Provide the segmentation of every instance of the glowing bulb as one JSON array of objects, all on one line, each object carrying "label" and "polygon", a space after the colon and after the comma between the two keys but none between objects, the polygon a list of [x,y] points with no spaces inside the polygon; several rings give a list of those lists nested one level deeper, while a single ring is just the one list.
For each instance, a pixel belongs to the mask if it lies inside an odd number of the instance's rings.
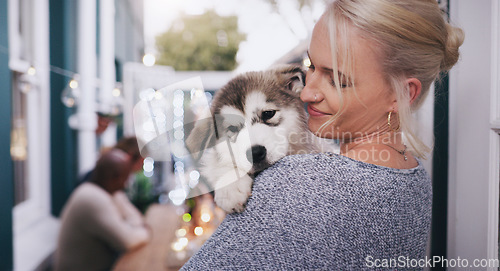
[{"label": "glowing bulb", "polygon": [[[169,192],[168,196],[174,205],[181,205],[185,200],[187,195],[185,190],[181,188],[179,188]],[[187,222],[189,222],[188,220]]]},{"label": "glowing bulb", "polygon": [[154,170],[154,164],[152,163],[144,163],[143,166],[143,170],[147,172],[150,172]]},{"label": "glowing bulb", "polygon": [[180,238],[178,242],[184,247],[187,246],[188,242],[188,239],[185,237],[181,237],[183,238]]},{"label": "glowing bulb", "polygon": [[201,216],[201,220],[204,222],[209,222],[211,218],[210,214],[207,213],[203,213]]},{"label": "glowing bulb", "polygon": [[69,82],[69,86],[71,89],[75,89],[78,88],[79,85],[77,80],[73,79]]},{"label": "glowing bulb", "polygon": [[203,228],[199,226],[195,228],[194,231],[195,235],[199,236],[203,234]]},{"label": "glowing bulb", "polygon": [[74,79],[70,81],[69,85],[65,88],[61,94],[61,99],[64,105],[70,108],[76,105],[78,102],[80,95],[80,91],[78,87],[78,82]]},{"label": "glowing bulb", "polygon": [[146,66],[150,67],[155,65],[156,59],[154,55],[152,54],[145,54],[143,58],[143,64]]},{"label": "glowing bulb", "polygon": [[189,213],[185,213],[182,217],[183,221],[186,222],[190,222],[191,220],[191,215]]},{"label": "glowing bulb", "polygon": [[311,62],[309,58],[305,58],[303,61],[303,65],[306,67],[310,67],[311,66]]},{"label": "glowing bulb", "polygon": [[178,229],[175,234],[176,234],[177,237],[184,237],[187,233],[186,229],[182,228],[180,229]]},{"label": "glowing bulb", "polygon": [[112,91],[112,95],[115,97],[119,97],[121,94],[121,90],[118,88],[114,88]]},{"label": "glowing bulb", "polygon": [[176,242],[172,244],[172,249],[177,252],[178,252],[184,249],[184,248],[181,243],[177,242]]},{"label": "glowing bulb", "polygon": [[34,76],[36,73],[36,69],[34,67],[30,67],[27,71],[27,74],[31,76]]}]

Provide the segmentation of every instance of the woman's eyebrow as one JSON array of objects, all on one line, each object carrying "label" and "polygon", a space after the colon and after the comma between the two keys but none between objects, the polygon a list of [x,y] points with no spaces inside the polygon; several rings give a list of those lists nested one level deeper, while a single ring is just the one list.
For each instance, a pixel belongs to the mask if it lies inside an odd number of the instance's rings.
[{"label": "woman's eyebrow", "polygon": [[[318,68],[330,73],[333,74],[333,72],[334,72],[332,68],[323,67],[319,67],[315,65],[314,65],[317,70]],[[349,81],[351,81],[351,78],[343,73],[339,70],[338,73],[339,78],[344,78],[348,80]],[[307,50],[307,55],[311,63],[313,63],[313,61],[311,59],[309,52],[309,50]]]}]

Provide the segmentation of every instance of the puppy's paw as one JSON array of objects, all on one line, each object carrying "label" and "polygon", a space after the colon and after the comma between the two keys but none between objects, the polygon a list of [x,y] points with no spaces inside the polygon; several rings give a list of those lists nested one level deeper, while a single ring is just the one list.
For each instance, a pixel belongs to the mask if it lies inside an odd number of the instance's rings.
[{"label": "puppy's paw", "polygon": [[238,180],[220,188],[215,191],[215,195],[214,199],[217,205],[221,208],[228,213],[239,212],[243,211],[246,203],[251,194],[253,180],[249,175],[245,175]]}]

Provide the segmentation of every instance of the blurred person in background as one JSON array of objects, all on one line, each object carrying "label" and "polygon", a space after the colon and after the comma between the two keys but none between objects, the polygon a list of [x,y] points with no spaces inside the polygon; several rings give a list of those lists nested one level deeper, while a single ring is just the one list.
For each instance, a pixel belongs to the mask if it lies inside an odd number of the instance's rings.
[{"label": "blurred person in background", "polygon": [[114,148],[119,149],[125,152],[130,156],[131,160],[131,172],[133,173],[138,171],[142,169],[143,167],[144,158],[141,155],[138,145],[137,138],[134,136],[128,136],[130,137],[125,137],[119,140],[115,146],[114,147]]},{"label": "blurred person in background", "polygon": [[[123,151],[130,156],[130,165],[131,173],[137,172],[137,171],[141,170],[143,166],[144,158],[141,156],[136,137],[134,136],[130,136],[128,137],[124,137],[120,139],[112,149],[118,149]],[[81,177],[78,181],[75,187],[76,187],[90,179],[94,169],[92,169]]]},{"label": "blurred person in background", "polygon": [[133,167],[131,167],[133,156],[118,148],[113,148],[102,155],[97,162],[89,180],[77,187],[70,197],[63,210],[61,217],[61,227],[54,262],[56,271],[63,270],[110,270],[120,254],[131,249],[141,246],[149,241],[151,233],[140,212],[130,203],[123,190]]}]

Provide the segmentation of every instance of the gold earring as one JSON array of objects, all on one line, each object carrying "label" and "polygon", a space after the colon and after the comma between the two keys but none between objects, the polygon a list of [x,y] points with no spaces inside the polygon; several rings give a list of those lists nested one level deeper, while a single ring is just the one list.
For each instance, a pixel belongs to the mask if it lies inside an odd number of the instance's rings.
[{"label": "gold earring", "polygon": [[401,126],[400,123],[396,129],[393,129],[392,125],[391,124],[391,118],[393,111],[391,111],[388,113],[388,117],[387,119],[389,128],[392,130],[390,131],[397,132],[400,130]]}]

